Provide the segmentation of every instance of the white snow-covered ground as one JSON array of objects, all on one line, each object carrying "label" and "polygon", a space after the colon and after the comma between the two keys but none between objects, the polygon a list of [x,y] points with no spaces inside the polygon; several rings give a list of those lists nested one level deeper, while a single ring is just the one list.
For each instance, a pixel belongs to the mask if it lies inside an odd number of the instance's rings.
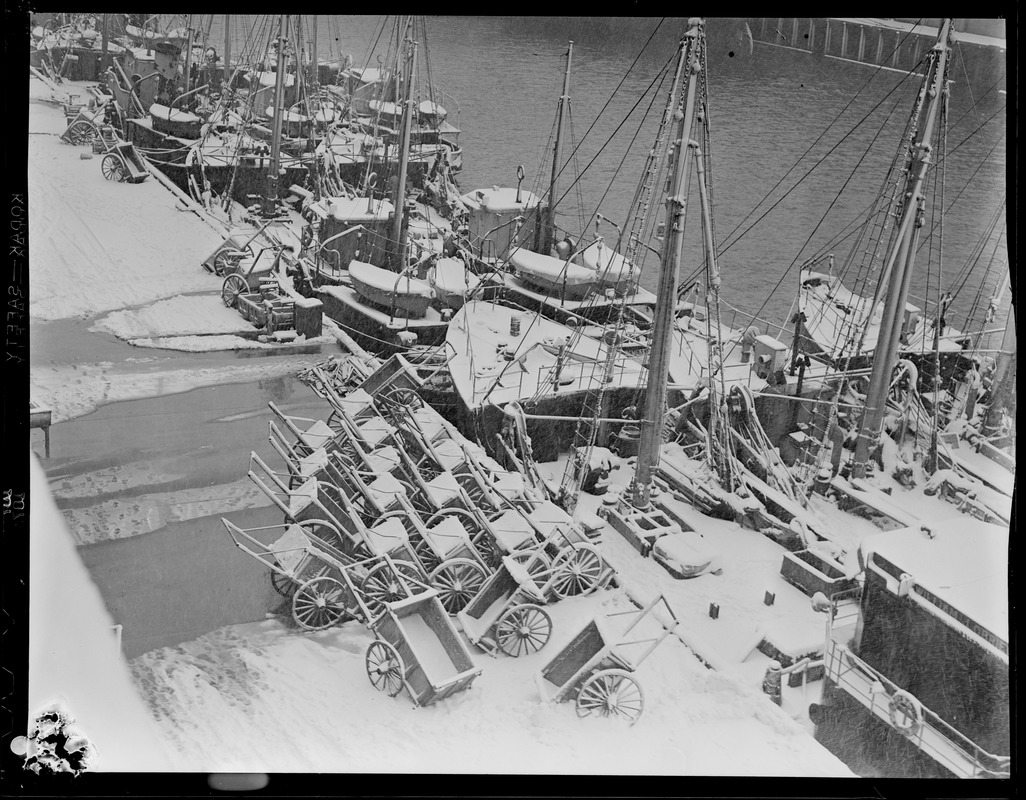
[{"label": "white snow-covered ground", "polygon": [[30,316],[44,320],[90,316],[100,312],[139,305],[186,292],[219,291],[221,280],[201,269],[200,264],[222,241],[213,230],[190,212],[182,211],[180,201],[152,177],[138,184],[107,181],[101,173],[99,156],[83,160],[80,156],[92,153],[88,146],[70,146],[59,138],[67,126],[59,104],[43,102],[52,93],[39,80],[31,79],[30,86],[28,155],[30,167],[28,174],[30,229]]},{"label": "white snow-covered ground", "polygon": [[173,759],[177,769],[221,771],[316,771],[333,772],[694,775],[851,776],[851,772],[763,694],[727,675],[707,669],[675,638],[668,638],[634,672],[645,695],[645,711],[633,728],[619,721],[577,718],[573,702],[554,704],[543,701],[533,677],[591,619],[608,611],[634,608],[614,589],[552,605],[553,637],[541,652],[516,659],[473,653],[474,662],[484,669],[468,690],[428,707],[416,708],[405,693],[393,699],[372,688],[363,660],[374,635],[358,622],[310,635],[273,620],[225,628],[178,647],[152,651],[132,661],[133,674],[163,733],[178,746]]}]

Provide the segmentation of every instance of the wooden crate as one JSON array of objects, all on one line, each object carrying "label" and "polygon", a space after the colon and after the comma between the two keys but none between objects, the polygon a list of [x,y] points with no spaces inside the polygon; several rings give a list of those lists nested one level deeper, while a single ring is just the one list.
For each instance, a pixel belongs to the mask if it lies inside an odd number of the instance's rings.
[{"label": "wooden crate", "polygon": [[847,577],[840,569],[814,553],[806,550],[793,553],[787,551],[784,555],[780,572],[784,579],[810,597],[819,591],[829,598],[832,594],[850,589],[855,586],[855,579]]}]

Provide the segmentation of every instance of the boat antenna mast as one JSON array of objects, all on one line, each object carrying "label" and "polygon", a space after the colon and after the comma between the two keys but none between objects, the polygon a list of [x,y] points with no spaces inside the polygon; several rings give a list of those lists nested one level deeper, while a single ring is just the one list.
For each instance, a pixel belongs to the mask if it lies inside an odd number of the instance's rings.
[{"label": "boat antenna mast", "polygon": [[666,202],[665,235],[662,252],[650,356],[648,364],[648,383],[642,420],[636,473],[630,489],[630,503],[638,510],[649,508],[653,472],[659,461],[667,388],[669,360],[676,307],[675,299],[681,260],[691,168],[692,149],[689,145],[694,124],[698,77],[703,68],[705,39],[703,18],[690,18],[681,49],[680,62],[686,65],[685,84],[681,101],[673,115],[678,124],[672,143],[672,170]]},{"label": "boat antenna mast", "polygon": [[949,90],[947,80],[950,46],[953,38],[952,19],[943,20],[938,41],[932,51],[926,79],[927,86],[922,134],[915,146],[912,162],[909,168],[897,232],[886,262],[887,290],[864,411],[855,445],[852,474],[856,478],[865,477],[873,449],[880,441],[892,373],[897,362],[903,323],[903,312],[907,302],[920,230],[924,224],[925,208],[923,185],[926,173],[933,161],[933,148],[931,144],[939,111]]}]

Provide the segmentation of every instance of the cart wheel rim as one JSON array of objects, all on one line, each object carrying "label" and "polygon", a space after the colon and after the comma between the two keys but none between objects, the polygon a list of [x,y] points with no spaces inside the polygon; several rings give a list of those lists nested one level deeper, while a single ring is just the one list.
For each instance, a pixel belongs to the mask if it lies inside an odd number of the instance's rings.
[{"label": "cart wheel rim", "polygon": [[475,597],[485,581],[485,571],[481,565],[468,559],[455,558],[445,562],[430,573],[430,585],[438,591],[438,597],[447,613],[452,616],[463,610],[468,603]]},{"label": "cart wheel rim", "polygon": [[247,290],[248,286],[244,278],[234,273],[225,278],[222,286],[221,295],[225,306],[229,308],[234,308],[237,304],[239,296]]},{"label": "cart wheel rim", "polygon": [[551,572],[551,560],[542,548],[535,550],[519,550],[510,554],[514,561],[524,567],[530,577],[540,584],[546,582]]},{"label": "cart wheel rim", "polygon": [[368,676],[373,686],[391,697],[397,696],[403,688],[403,680],[404,668],[402,660],[398,652],[388,642],[376,641],[369,646],[365,660]]},{"label": "cart wheel rim", "polygon": [[576,705],[578,716],[583,717],[593,716],[622,719],[633,725],[641,716],[644,706],[644,696],[640,685],[628,672],[621,670],[603,670],[594,674],[585,681],[578,694]]},{"label": "cart wheel rim", "polygon": [[101,162],[101,170],[105,179],[110,180],[120,180],[119,176],[120,172],[120,162],[116,156],[110,155],[106,155]]},{"label": "cart wheel rim", "polygon": [[331,577],[317,577],[298,588],[293,598],[293,616],[298,625],[308,630],[321,630],[338,624],[343,621],[347,613],[346,600],[347,590],[343,584]]},{"label": "cart wheel rim", "polygon": [[550,616],[540,607],[532,605],[521,605],[508,610],[499,619],[496,624],[496,643],[499,649],[508,656],[515,657],[532,654],[543,648],[548,641],[551,633],[552,625]]},{"label": "cart wheel rim", "polygon": [[[376,617],[384,611],[386,603],[392,602],[406,598],[408,594],[392,567],[386,563],[380,563],[371,569],[361,583],[360,590],[371,617]],[[396,569],[402,573],[401,568]]]},{"label": "cart wheel rim", "polygon": [[344,541],[342,536],[336,527],[331,523],[325,520],[317,519],[309,519],[298,522],[299,525],[305,532],[329,546],[340,550],[344,549]]},{"label": "cart wheel rim", "polygon": [[413,545],[414,553],[426,571],[431,572],[441,564],[441,559],[439,559],[430,546],[426,539],[420,536],[411,539]]},{"label": "cart wheel rim", "polygon": [[278,594],[287,599],[292,599],[298,588],[298,584],[294,581],[276,570],[270,570],[270,580],[273,588]]},{"label": "cart wheel rim", "polygon": [[603,566],[602,557],[591,547],[584,544],[561,551],[556,557],[552,565],[552,589],[558,597],[563,598],[588,594],[597,587],[602,574]]}]

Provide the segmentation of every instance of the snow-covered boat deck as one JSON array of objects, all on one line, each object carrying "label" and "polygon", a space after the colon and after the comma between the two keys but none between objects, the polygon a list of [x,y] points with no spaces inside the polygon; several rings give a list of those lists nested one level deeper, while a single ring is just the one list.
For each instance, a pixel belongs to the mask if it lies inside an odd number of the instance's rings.
[{"label": "snow-covered boat deck", "polygon": [[[570,329],[542,317],[490,302],[472,300],[454,315],[446,333],[447,351],[453,355],[448,365],[454,385],[469,409],[477,408],[487,401],[500,405],[539,394],[547,395],[596,389],[603,385],[604,367],[608,348],[604,343],[581,334],[560,358],[560,346],[566,344]],[[614,362],[613,384],[619,386],[636,386],[644,383],[645,371],[639,362],[619,355]]]}]

